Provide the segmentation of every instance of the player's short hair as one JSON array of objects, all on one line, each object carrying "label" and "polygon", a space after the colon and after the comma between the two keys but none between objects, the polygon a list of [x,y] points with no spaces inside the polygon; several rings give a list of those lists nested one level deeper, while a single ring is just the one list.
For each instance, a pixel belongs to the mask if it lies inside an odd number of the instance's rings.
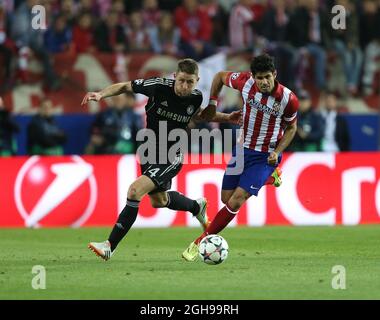
[{"label": "player's short hair", "polygon": [[274,72],[275,70],[274,58],[271,56],[265,53],[254,57],[251,63],[250,68],[253,75],[263,72]]},{"label": "player's short hair", "polygon": [[183,59],[178,62],[177,73],[182,72],[189,74],[191,74],[198,75],[199,71],[199,68],[197,63],[195,60],[188,58],[184,58],[186,59]]}]

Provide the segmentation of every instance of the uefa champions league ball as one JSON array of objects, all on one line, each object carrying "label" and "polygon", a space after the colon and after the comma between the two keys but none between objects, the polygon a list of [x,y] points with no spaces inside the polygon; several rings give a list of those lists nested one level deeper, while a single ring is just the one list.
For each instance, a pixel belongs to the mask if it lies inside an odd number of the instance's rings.
[{"label": "uefa champions league ball", "polygon": [[201,261],[207,264],[214,265],[219,264],[226,260],[228,256],[229,247],[227,241],[219,235],[213,234],[207,236],[203,238],[199,245],[199,254]]}]

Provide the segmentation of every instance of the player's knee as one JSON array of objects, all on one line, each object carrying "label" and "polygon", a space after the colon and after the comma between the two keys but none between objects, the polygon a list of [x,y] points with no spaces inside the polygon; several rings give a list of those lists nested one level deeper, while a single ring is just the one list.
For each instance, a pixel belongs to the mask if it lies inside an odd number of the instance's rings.
[{"label": "player's knee", "polygon": [[233,195],[227,202],[227,203],[230,209],[234,211],[238,211],[242,206],[245,202],[246,201],[246,197],[243,195]]},{"label": "player's knee", "polygon": [[133,185],[129,187],[128,192],[128,199],[133,200],[140,200],[140,196],[138,188],[134,187],[136,186],[133,186]]},{"label": "player's knee", "polygon": [[229,200],[233,194],[233,192],[227,191],[222,190],[221,195],[221,200],[223,204],[227,204]]},{"label": "player's knee", "polygon": [[231,197],[225,196],[223,196],[223,194],[221,199],[223,204],[227,204],[227,203],[230,198]]},{"label": "player's knee", "polygon": [[241,207],[243,203],[239,202],[235,199],[230,199],[227,204],[229,209],[235,212],[239,210],[240,210]]}]

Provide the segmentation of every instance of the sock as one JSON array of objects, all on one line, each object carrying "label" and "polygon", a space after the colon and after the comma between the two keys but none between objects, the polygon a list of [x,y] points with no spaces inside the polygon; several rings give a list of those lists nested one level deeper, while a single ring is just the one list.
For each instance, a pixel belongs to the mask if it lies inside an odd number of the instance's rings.
[{"label": "sock", "polygon": [[167,191],[168,201],[166,207],[173,210],[186,211],[188,211],[195,215],[199,212],[200,208],[198,202],[194,200],[190,199],[186,197],[180,193],[175,191],[169,191],[168,193]]},{"label": "sock", "polygon": [[118,244],[128,232],[131,227],[137,218],[138,208],[140,201],[132,200],[127,199],[127,203],[126,205],[120,214],[117,221],[112,230],[108,239],[111,245],[111,251],[114,251]]},{"label": "sock", "polygon": [[269,176],[265,183],[265,185],[273,185],[275,180],[276,179],[272,176]]},{"label": "sock", "polygon": [[201,240],[205,237],[210,234],[216,234],[223,230],[228,224],[236,215],[239,211],[235,212],[233,211],[226,205],[218,212],[214,219],[207,228],[202,235],[195,240],[195,244],[199,244]]}]

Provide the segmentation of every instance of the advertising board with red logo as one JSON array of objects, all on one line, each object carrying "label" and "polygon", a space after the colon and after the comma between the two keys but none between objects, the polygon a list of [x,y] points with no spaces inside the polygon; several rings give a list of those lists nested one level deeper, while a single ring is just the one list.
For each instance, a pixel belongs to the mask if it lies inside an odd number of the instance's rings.
[{"label": "advertising board with red logo", "polygon": [[[0,227],[112,226],[124,206],[129,185],[140,175],[139,165],[134,156],[73,156],[58,157],[17,157],[0,159]],[[351,225],[380,223],[380,153],[295,153],[284,155],[281,165],[283,173],[283,185],[278,188],[267,186],[260,190],[259,196],[249,199],[230,226],[243,225],[253,226],[274,225]],[[230,159],[226,155],[219,164],[185,164],[177,177],[173,179],[172,190],[177,190],[194,199],[205,195],[209,201],[208,211],[211,219],[223,205],[220,199],[221,185],[226,162]],[[197,226],[197,220],[189,213],[172,211],[166,208],[155,209],[150,206],[149,198],[145,197],[140,206],[138,218],[134,227],[145,227]]]}]

